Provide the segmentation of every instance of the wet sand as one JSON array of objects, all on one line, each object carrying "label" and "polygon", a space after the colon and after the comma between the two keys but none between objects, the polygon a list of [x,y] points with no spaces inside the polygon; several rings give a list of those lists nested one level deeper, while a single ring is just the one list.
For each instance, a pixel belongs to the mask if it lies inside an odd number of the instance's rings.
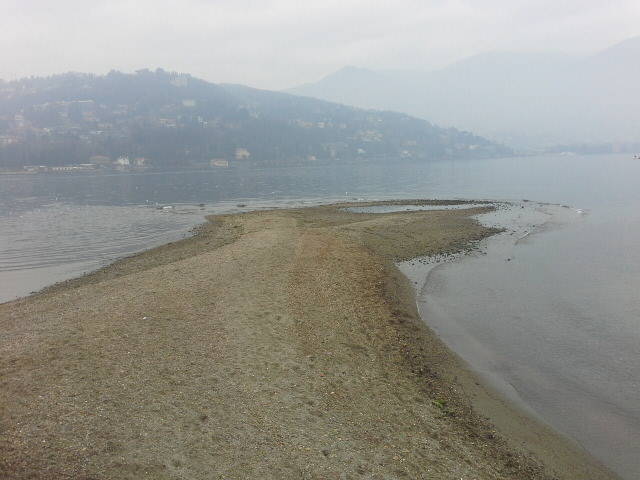
[{"label": "wet sand", "polygon": [[396,269],[395,262],[414,257],[461,252],[494,232],[469,217],[492,207],[459,210],[366,214],[346,213],[344,205],[214,216],[193,238],[163,246],[117,262],[91,275],[65,282],[32,296],[0,305],[0,431],[0,477],[50,479],[305,478],[607,479],[615,477],[570,442],[525,415],[480,381],[420,320],[411,283]]}]

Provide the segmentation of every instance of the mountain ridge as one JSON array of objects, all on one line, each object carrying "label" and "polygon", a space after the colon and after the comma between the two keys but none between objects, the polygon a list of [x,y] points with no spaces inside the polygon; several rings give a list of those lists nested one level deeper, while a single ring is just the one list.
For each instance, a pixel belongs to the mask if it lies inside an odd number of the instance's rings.
[{"label": "mountain ridge", "polygon": [[[317,82],[286,90],[290,93],[332,100],[359,107],[389,109],[403,112],[443,125],[453,125],[517,147],[542,147],[560,143],[616,141],[640,141],[640,81],[640,35],[626,40],[592,55],[576,56],[554,52],[521,53],[513,52],[487,52],[463,59],[441,69],[432,71],[382,71],[359,69],[359,80],[341,84],[341,76],[330,74]],[[363,73],[371,72],[368,78]]]}]

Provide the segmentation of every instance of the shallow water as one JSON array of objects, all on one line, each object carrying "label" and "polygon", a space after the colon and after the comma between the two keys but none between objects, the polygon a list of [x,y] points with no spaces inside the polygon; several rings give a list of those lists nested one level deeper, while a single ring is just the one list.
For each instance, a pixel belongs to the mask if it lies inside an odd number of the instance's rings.
[{"label": "shallow water", "polygon": [[[638,287],[636,273],[612,285],[604,286],[583,274],[592,272],[595,265],[583,269],[585,246],[577,237],[584,237],[591,223],[579,210],[529,203],[479,217],[486,225],[507,227],[508,231],[482,243],[480,252],[464,257],[425,259],[404,262],[399,266],[416,285],[420,313],[441,338],[497,389],[534,415],[571,437],[626,478],[636,478],[640,468],[640,347],[637,339],[640,326],[636,293]],[[603,317],[603,298],[615,299],[616,308],[606,307],[614,317]],[[608,263],[598,268],[608,269],[613,276],[625,276],[620,267]],[[615,313],[622,306],[624,311]]]},{"label": "shallow water", "polygon": [[[181,237],[207,213],[358,199],[447,198],[538,201],[565,204],[588,212],[561,227],[525,237],[502,255],[512,259],[485,256],[452,263],[433,272],[422,303],[429,324],[477,368],[494,375],[494,380],[510,386],[512,395],[558,429],[572,436],[627,479],[640,479],[640,384],[640,292],[640,188],[640,162],[627,155],[582,156],[552,156],[385,166],[368,165],[260,170],[234,170],[126,175],[54,175],[0,176],[0,297],[5,300],[93,268],[122,255]],[[156,204],[176,207],[157,211]],[[483,353],[476,361],[475,352]]]},{"label": "shallow water", "polygon": [[471,208],[491,206],[491,204],[464,203],[462,204],[440,205],[414,205],[410,204],[394,205],[374,205],[358,207],[350,207],[344,208],[345,211],[353,213],[370,213],[377,214],[390,213],[408,211],[430,211],[453,210],[469,209]]},{"label": "shallow water", "polygon": [[194,215],[180,215],[177,210],[163,210],[142,206],[119,207],[104,205],[75,205],[56,202],[29,210],[5,214],[2,218],[2,249],[0,255],[0,280],[2,284],[2,298],[12,298],[43,287],[62,278],[66,278],[111,262],[115,258],[184,237],[195,222]]}]

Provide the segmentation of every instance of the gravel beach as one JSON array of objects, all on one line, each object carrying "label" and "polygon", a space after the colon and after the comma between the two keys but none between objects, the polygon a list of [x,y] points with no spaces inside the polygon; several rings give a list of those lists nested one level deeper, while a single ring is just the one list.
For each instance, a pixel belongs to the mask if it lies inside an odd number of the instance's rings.
[{"label": "gravel beach", "polygon": [[490,206],[459,210],[363,214],[345,212],[344,204],[300,209],[263,211],[211,217],[195,236],[124,259],[89,275],[59,284],[31,296],[0,305],[0,478],[15,479],[492,479],[616,479],[575,445],[511,406],[477,378],[428,328],[417,313],[413,288],[394,263],[418,256],[462,252],[496,231],[482,226],[471,216],[489,210]]}]

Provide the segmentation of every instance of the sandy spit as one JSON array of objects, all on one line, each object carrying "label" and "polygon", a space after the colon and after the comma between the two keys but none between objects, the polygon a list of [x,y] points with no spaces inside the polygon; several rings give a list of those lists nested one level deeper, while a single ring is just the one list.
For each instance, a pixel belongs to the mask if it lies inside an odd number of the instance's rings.
[{"label": "sandy spit", "polygon": [[502,401],[435,337],[418,316],[412,288],[393,262],[427,254],[459,252],[494,232],[469,217],[485,210],[418,211],[378,215],[347,213],[334,206],[215,216],[192,238],[157,248],[118,262],[91,275],[59,284],[29,297],[0,305],[0,479],[327,479],[607,479],[616,478],[572,444]]}]

